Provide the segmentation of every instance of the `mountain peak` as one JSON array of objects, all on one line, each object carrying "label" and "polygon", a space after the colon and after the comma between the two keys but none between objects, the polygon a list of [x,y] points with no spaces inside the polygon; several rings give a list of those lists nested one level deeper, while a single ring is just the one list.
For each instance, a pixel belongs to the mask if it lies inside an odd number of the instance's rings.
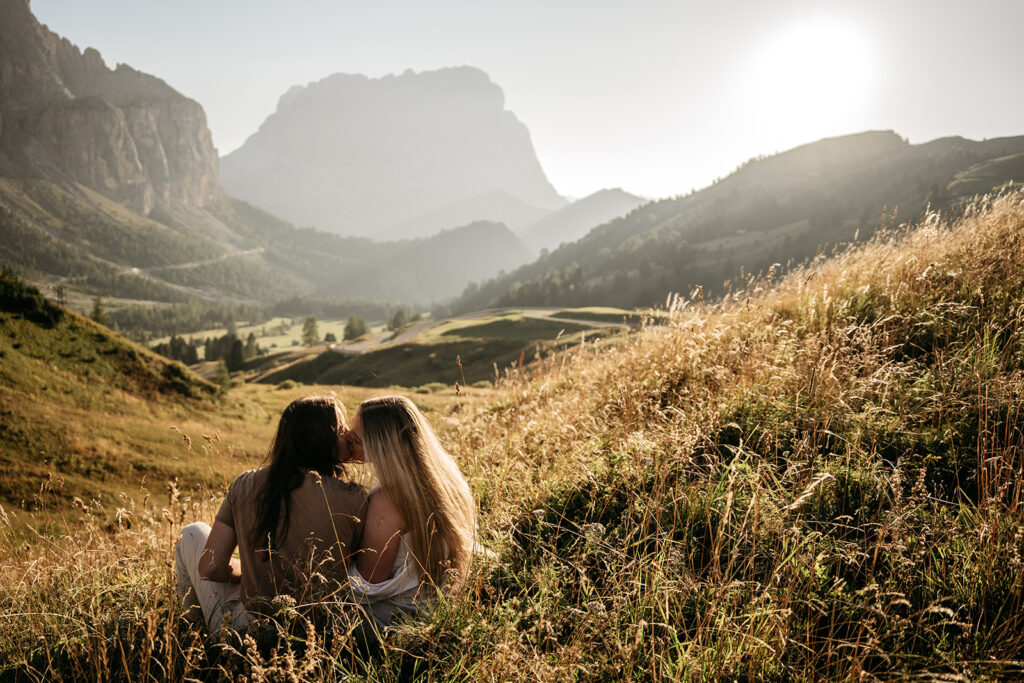
[{"label": "mountain peak", "polygon": [[537,251],[556,248],[559,244],[573,242],[582,237],[595,227],[627,214],[638,206],[647,203],[645,199],[616,188],[604,188],[578,200],[521,230],[520,235],[529,246]]},{"label": "mountain peak", "polygon": [[[373,78],[360,74],[337,73],[303,86],[292,86],[280,99],[277,109],[241,147],[222,159],[222,181],[227,191],[301,225],[310,225],[342,234],[378,235],[444,209],[490,193],[504,193],[545,213],[566,204],[551,185],[537,161],[527,128],[505,106],[504,92],[484,71],[468,65],[418,72],[412,70]],[[459,216],[463,222],[480,219],[507,221],[502,212],[490,213]],[[439,227],[428,221],[430,231]]]}]

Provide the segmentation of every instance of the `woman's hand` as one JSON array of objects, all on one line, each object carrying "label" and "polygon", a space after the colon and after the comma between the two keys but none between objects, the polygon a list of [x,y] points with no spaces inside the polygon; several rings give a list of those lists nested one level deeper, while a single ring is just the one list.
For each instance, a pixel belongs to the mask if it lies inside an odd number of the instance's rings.
[{"label": "woman's hand", "polygon": [[231,557],[238,542],[234,529],[220,521],[215,521],[197,566],[198,573],[202,578],[213,581],[226,582],[239,582],[241,578],[241,569],[239,560]]}]

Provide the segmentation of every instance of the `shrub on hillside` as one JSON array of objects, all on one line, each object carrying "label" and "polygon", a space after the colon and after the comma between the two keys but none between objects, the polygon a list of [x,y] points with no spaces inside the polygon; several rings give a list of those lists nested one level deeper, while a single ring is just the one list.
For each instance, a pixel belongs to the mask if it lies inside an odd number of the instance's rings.
[{"label": "shrub on hillside", "polygon": [[163,366],[162,376],[168,383],[164,386],[165,390],[173,391],[189,397],[196,395],[195,386],[196,377],[184,364],[179,361],[173,361]]},{"label": "shrub on hillside", "polygon": [[350,316],[344,329],[344,340],[348,341],[357,339],[368,333],[369,329],[365,319],[357,316]]},{"label": "shrub on hillside", "polygon": [[63,309],[47,300],[38,289],[25,283],[15,275],[14,271],[5,267],[0,273],[0,310],[18,315],[44,326],[50,328],[62,320],[64,315]]}]

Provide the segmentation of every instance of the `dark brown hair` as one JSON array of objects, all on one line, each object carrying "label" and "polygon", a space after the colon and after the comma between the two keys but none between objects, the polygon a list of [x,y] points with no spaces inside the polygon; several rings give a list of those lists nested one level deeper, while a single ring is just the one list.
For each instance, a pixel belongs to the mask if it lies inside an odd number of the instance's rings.
[{"label": "dark brown hair", "polygon": [[308,471],[315,471],[325,477],[341,477],[345,470],[340,458],[339,439],[346,425],[343,405],[334,396],[310,396],[293,400],[281,415],[276,434],[270,445],[265,466],[268,471],[262,491],[258,492],[257,509],[257,520],[252,539],[254,548],[275,550],[282,544],[287,533],[290,514],[290,493],[301,485]]}]

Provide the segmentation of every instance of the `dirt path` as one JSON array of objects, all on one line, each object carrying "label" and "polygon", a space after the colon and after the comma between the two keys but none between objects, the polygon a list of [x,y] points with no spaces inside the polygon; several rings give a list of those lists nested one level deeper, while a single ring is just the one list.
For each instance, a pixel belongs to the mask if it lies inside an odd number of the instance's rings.
[{"label": "dirt path", "polygon": [[[598,328],[632,328],[637,325],[627,323],[560,317],[556,317],[550,314],[536,311],[524,311],[524,317],[534,319],[569,323],[588,326]],[[547,309],[551,312],[556,312],[563,309]]]},{"label": "dirt path", "polygon": [[262,247],[236,252],[227,253],[215,258],[191,262],[189,263],[155,266],[143,269],[132,267],[123,272],[136,274],[151,273],[155,271],[180,270],[206,265],[214,264],[226,261],[230,259],[261,253],[266,250]]}]

